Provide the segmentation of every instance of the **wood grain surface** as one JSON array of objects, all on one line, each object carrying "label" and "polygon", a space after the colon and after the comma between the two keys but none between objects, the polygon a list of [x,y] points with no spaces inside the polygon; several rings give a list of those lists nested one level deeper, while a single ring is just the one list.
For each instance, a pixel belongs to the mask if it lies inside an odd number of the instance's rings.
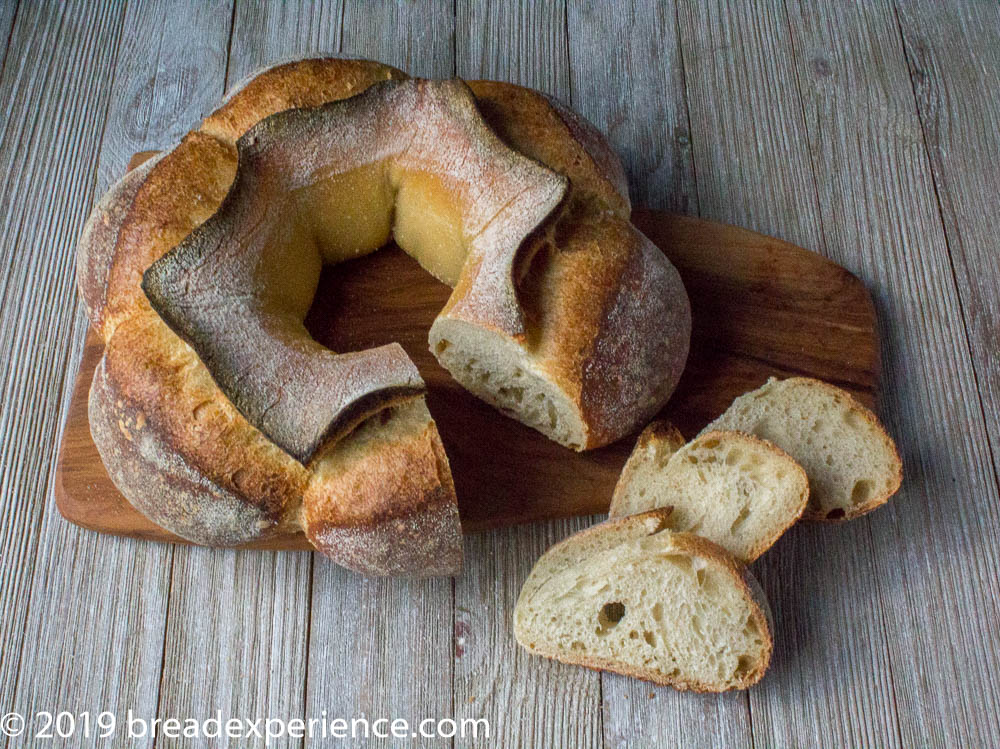
[{"label": "wood grain surface", "polygon": [[[994,243],[1000,229],[1000,13],[995,3],[874,0],[866,3],[651,0],[585,3],[553,1],[318,2],[9,0],[0,11],[0,395],[0,712],[132,710],[143,717],[276,716],[488,718],[491,738],[425,740],[423,746],[586,747],[983,747],[1000,746],[1000,493],[1000,368],[997,357],[1000,275]],[[742,226],[815,250],[854,273],[873,294],[881,343],[881,413],[904,453],[905,486],[886,508],[842,527],[797,526],[755,565],[777,618],[777,651],[770,674],[749,692],[719,696],[683,694],[530,657],[513,643],[509,612],[529,568],[546,547],[598,518],[556,520],[468,535],[464,575],[452,581],[370,581],[350,574],[309,553],[192,548],[92,533],[63,520],[51,500],[60,428],[67,419],[87,328],[73,289],[75,241],[90,208],[137,150],[170,148],[239,79],[272,60],[314,53],[375,57],[427,76],[493,77],[538,87],[566,101],[605,131],[624,159],[636,204]],[[186,743],[118,735],[109,741],[91,737],[45,740],[45,746],[168,747]],[[284,737],[269,746],[318,746],[330,743]],[[40,746],[41,740],[0,738],[0,747]],[[361,746],[410,745],[385,739]]]},{"label": "wood grain surface", "polygon": [[[838,383],[872,406],[877,383],[878,347],[872,299],[858,278],[815,253],[747,230],[694,218],[639,210],[632,219],[664,252],[680,271],[691,301],[693,324],[691,354],[677,391],[661,414],[691,436],[724,410],[735,397],[759,386],[770,376],[804,375]],[[337,352],[359,351],[398,341],[417,365],[428,387],[427,400],[448,454],[466,532],[607,511],[613,489],[635,441],[635,434],[602,449],[578,453],[564,448],[486,405],[459,386],[434,358],[427,345],[427,331],[452,292],[394,246],[365,257],[325,268],[305,325],[316,340]],[[57,507],[66,519],[93,530],[157,540],[182,541],[135,511],[110,481],[90,436],[86,401],[94,371],[104,347],[93,332],[88,337],[62,440],[54,487]],[[311,547],[301,533],[254,543],[253,548],[306,549]],[[131,162],[135,167],[150,155],[142,153]]]}]

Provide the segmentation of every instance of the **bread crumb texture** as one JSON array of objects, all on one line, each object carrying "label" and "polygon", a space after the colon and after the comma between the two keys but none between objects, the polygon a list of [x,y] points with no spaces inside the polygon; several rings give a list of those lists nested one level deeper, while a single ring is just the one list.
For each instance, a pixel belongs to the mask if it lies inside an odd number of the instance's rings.
[{"label": "bread crumb texture", "polygon": [[676,430],[658,426],[653,434],[644,433],[619,481],[610,510],[612,518],[662,507],[673,508],[667,523],[672,530],[698,534],[718,544],[744,562],[753,561],[769,548],[803,514],[808,498],[808,482],[805,472],[792,457],[773,444],[744,433],[729,431],[711,431],[678,448]]},{"label": "bread crumb texture", "polygon": [[567,662],[617,672],[684,689],[719,691],[750,686],[761,678],[769,662],[772,645],[767,604],[755,597],[756,584],[747,583],[748,573],[717,546],[695,536],[670,532],[665,526],[668,513],[659,510],[601,524],[580,533],[553,547],[537,562],[523,588],[515,612],[515,634],[519,643],[531,652]]},{"label": "bread crumb texture", "polygon": [[808,378],[793,378],[782,380],[772,378],[763,386],[736,399],[727,411],[706,427],[705,432],[720,429],[737,430],[770,441],[792,456],[804,469],[809,479],[810,499],[804,517],[816,520],[836,521],[850,519],[870,511],[884,503],[898,490],[902,480],[902,463],[895,444],[873,413],[855,400],[848,392],[823,382]]}]

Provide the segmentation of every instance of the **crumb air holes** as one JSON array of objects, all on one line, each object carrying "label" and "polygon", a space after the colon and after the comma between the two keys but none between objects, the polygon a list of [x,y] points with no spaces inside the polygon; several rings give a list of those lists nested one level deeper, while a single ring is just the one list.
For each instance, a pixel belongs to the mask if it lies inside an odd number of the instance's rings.
[{"label": "crumb air holes", "polygon": [[744,506],[739,513],[731,525],[729,531],[731,535],[735,535],[741,525],[746,521],[750,514],[750,510],[749,506]]},{"label": "crumb air holes", "polygon": [[851,500],[852,504],[857,505],[863,504],[872,497],[874,488],[872,482],[867,480],[862,479],[857,481],[852,489]]},{"label": "crumb air holes", "polygon": [[625,607],[623,603],[619,602],[610,602],[603,605],[598,614],[598,623],[597,634],[601,635],[605,634],[616,626],[621,621],[625,614]]},{"label": "crumb air holes", "polygon": [[437,343],[436,348],[436,354],[441,354],[448,349],[450,345],[450,341],[443,339]]}]

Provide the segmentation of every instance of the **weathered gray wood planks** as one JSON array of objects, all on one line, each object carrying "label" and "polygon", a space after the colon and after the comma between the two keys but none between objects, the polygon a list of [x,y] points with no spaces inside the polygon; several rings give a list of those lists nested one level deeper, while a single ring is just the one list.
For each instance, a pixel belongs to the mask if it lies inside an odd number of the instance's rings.
[{"label": "weathered gray wood planks", "polygon": [[[466,538],[466,568],[455,582],[456,645],[455,708],[458,716],[489,719],[494,736],[493,745],[517,747],[550,746],[598,747],[602,745],[602,717],[600,707],[600,675],[528,656],[514,642],[511,615],[521,586],[535,560],[551,544],[592,523],[594,519],[576,519],[474,535]],[[456,76],[471,79],[499,79],[537,88],[568,103],[572,101],[564,3],[526,3],[461,2],[456,5]]]},{"label": "weathered gray wood planks", "polygon": [[[0,207],[0,489],[0,709],[134,710],[145,715],[206,717],[214,709],[251,716],[487,717],[494,731],[490,744],[508,746],[656,746],[672,741],[692,745],[952,746],[1000,744],[1000,701],[992,680],[1000,665],[1000,515],[998,499],[1000,384],[997,351],[1000,275],[996,251],[1000,124],[1000,19],[996,7],[970,2],[944,8],[932,3],[801,4],[672,2],[576,3],[198,3],[59,4],[21,2],[0,4]],[[509,617],[521,583],[545,547],[597,518],[471,536],[466,540],[467,568],[456,581],[369,582],[305,554],[176,548],[90,534],[61,522],[47,504],[47,487],[65,396],[85,326],[73,292],[73,246],[87,212],[136,150],[169,146],[215,104],[225,89],[268,61],[322,52],[381,59],[421,76],[495,77],[541,88],[568,102],[605,130],[626,161],[635,202],[741,224],[819,250],[864,278],[876,294],[885,343],[883,415],[904,450],[905,489],[887,508],[845,527],[798,527],[756,566],[778,616],[778,650],[772,673],[750,693],[718,697],[684,694],[528,657],[513,642]]]}]

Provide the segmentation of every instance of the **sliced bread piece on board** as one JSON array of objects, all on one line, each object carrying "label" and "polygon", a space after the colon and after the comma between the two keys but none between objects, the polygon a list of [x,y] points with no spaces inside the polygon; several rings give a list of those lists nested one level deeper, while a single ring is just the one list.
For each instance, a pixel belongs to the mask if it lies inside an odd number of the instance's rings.
[{"label": "sliced bread piece on board", "polygon": [[769,608],[755,580],[744,567],[720,547],[694,535],[673,533],[665,528],[669,510],[660,509],[598,524],[554,545],[537,562],[522,589],[514,614],[515,635],[519,643],[532,653],[591,668],[612,671],[681,689],[714,692],[749,687],[761,678],[771,660],[773,627]]},{"label": "sliced bread piece on board", "polygon": [[630,515],[656,508],[668,506],[668,502],[650,503],[648,496],[653,489],[653,483],[656,477],[660,476],[674,454],[685,445],[685,440],[679,430],[666,420],[656,420],[649,424],[640,435],[634,448],[623,469],[613,495],[609,513],[612,518]]},{"label": "sliced bread piece on board", "polygon": [[[721,546],[743,562],[752,562],[771,546],[802,515],[808,500],[808,479],[802,467],[784,451],[771,443],[744,433],[724,430],[708,432],[678,449],[672,427],[652,426],[656,434],[640,440],[616,487],[609,514],[616,517],[661,507],[674,508],[667,522],[670,530],[697,534]],[[646,457],[657,452],[657,442],[660,454],[671,453],[665,462]]]},{"label": "sliced bread piece on board", "polygon": [[848,392],[823,382],[808,378],[792,378],[781,380],[772,378],[763,386],[736,399],[726,412],[706,427],[705,432],[722,429],[743,431],[774,443],[790,454],[807,471],[810,487],[810,500],[803,517],[814,520],[837,521],[850,519],[868,512],[886,502],[898,489],[902,480],[902,463],[895,445],[874,414],[854,399]]}]

